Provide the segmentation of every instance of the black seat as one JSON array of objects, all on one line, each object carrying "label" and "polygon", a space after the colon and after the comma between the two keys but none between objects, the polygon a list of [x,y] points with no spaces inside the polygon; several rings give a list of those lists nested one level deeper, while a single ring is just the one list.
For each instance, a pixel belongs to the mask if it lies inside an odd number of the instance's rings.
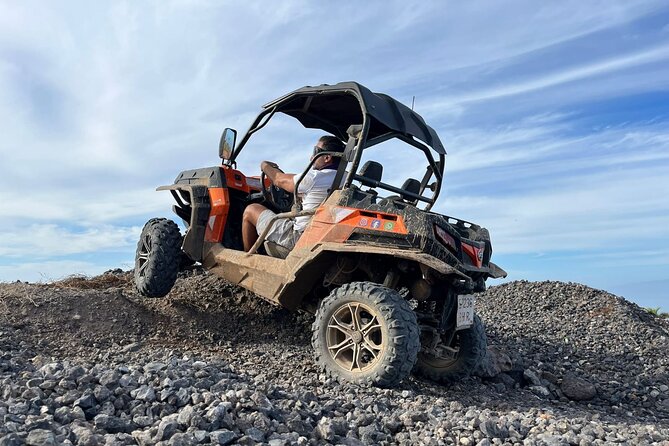
[{"label": "black seat", "polygon": [[[377,186],[379,182],[381,182],[383,170],[383,166],[378,162],[370,160],[366,162],[355,177],[355,179],[361,183],[361,186],[369,186],[366,191],[359,189],[365,198],[358,201],[364,202],[368,205],[376,202],[376,198],[379,194],[373,188]],[[355,188],[357,187],[353,186],[351,187]]]},{"label": "black seat", "polygon": [[382,177],[383,170],[383,166],[379,163],[375,161],[370,160],[365,163],[357,176],[357,178],[362,184],[371,188],[376,187],[376,183],[381,181]]},{"label": "black seat", "polygon": [[[403,191],[409,192],[415,194],[420,194],[420,190],[421,184],[418,180],[412,178],[408,178],[404,183],[402,187]],[[414,204],[417,200],[413,197],[409,196],[405,194],[401,194],[403,199]]]},{"label": "black seat", "polygon": [[[401,187],[403,191],[412,193],[419,194],[421,185],[420,181],[412,178],[408,178]],[[387,202],[403,200],[411,204],[416,205],[417,199],[406,194],[402,194],[400,195],[394,195],[384,198],[384,202],[388,203]]]}]

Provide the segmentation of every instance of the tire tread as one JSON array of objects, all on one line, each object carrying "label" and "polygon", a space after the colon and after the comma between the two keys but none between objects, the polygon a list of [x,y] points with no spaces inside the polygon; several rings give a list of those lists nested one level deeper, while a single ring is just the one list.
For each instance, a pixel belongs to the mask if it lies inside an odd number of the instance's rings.
[{"label": "tire tread", "polygon": [[181,250],[182,238],[178,226],[171,220],[164,218],[155,218],[150,220],[145,224],[137,246],[137,256],[141,248],[143,238],[148,235],[151,239],[152,248],[147,263],[144,276],[139,275],[138,261],[136,259],[134,276],[135,286],[139,293],[146,297],[162,297],[168,294],[176,281],[181,261]]},{"label": "tire tread", "polygon": [[372,372],[352,381],[363,384],[384,387],[391,387],[396,385],[403,379],[410,374],[415,363],[420,346],[419,331],[415,314],[406,300],[396,291],[372,282],[354,282],[344,285],[334,290],[321,302],[312,326],[312,343],[315,354],[315,359],[320,368],[329,376],[336,379],[343,378],[334,370],[330,369],[323,356],[328,354],[325,340],[321,335],[321,328],[328,323],[330,313],[339,303],[343,299],[352,295],[363,297],[361,303],[374,304],[387,322],[390,338],[387,346],[388,352]]},{"label": "tire tread", "polygon": [[474,324],[468,329],[462,331],[460,336],[466,336],[466,345],[469,347],[459,355],[454,365],[447,369],[437,369],[421,361],[420,354],[413,372],[416,374],[437,382],[447,384],[459,381],[471,375],[484,357],[487,350],[487,340],[485,332],[485,328],[479,316],[475,314]]}]

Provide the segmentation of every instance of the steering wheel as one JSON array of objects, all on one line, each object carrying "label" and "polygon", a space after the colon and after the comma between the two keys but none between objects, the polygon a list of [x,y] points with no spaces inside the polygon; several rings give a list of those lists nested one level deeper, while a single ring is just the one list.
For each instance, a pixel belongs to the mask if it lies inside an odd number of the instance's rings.
[{"label": "steering wheel", "polygon": [[261,180],[261,191],[264,202],[270,205],[280,212],[287,212],[291,210],[294,199],[294,195],[272,184],[267,187],[265,185],[266,176],[265,172],[261,172],[260,182]]}]

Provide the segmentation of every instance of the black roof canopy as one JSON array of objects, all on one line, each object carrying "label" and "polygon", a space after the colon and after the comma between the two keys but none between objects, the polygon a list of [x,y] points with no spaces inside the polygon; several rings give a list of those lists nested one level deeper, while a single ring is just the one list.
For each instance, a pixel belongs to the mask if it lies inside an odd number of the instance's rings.
[{"label": "black roof canopy", "polygon": [[446,154],[445,150],[436,132],[426,124],[422,117],[408,107],[385,94],[375,93],[355,82],[343,82],[333,85],[324,84],[316,87],[307,86],[296,90],[265,105],[265,109],[274,108],[278,111],[297,118],[305,127],[322,129],[335,135],[343,140],[347,139],[347,130],[350,125],[362,124],[364,113],[370,118],[367,139],[371,139],[391,133],[397,133],[418,139],[440,154]]}]

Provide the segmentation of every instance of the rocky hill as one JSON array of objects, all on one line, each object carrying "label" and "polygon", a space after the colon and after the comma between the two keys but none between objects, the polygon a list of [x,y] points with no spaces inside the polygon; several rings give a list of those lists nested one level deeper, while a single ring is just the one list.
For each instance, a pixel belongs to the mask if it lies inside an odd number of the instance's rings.
[{"label": "rocky hill", "polygon": [[475,376],[455,385],[443,386],[411,377],[395,389],[364,388],[330,381],[318,372],[311,357],[309,316],[279,310],[215,277],[194,270],[181,276],[172,292],[164,299],[143,299],[133,289],[130,274],[118,270],[90,279],[76,277],[49,284],[0,283],[0,445],[98,444],[119,445],[260,444],[417,444],[434,445],[547,444],[660,444],[669,442],[669,323],[616,296],[580,285],[555,282],[514,282],[492,287],[480,296],[477,304],[489,336],[489,356]]}]

